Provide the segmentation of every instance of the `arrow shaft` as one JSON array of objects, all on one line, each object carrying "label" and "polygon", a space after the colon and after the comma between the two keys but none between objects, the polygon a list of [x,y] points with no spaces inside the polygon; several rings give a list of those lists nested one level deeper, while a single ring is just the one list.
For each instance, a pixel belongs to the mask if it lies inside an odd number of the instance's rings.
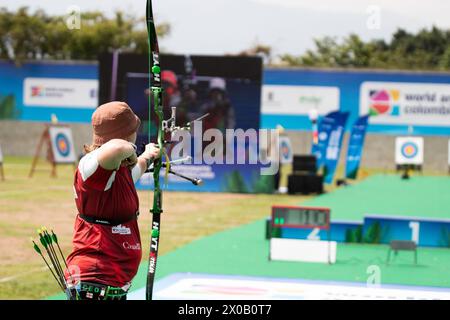
[{"label": "arrow shaft", "polygon": [[44,234],[48,240],[48,247],[52,257],[58,274],[62,281],[65,285],[65,287],[67,287],[64,275],[64,273],[57,255],[50,236],[46,231]]},{"label": "arrow shaft", "polygon": [[62,291],[64,291],[64,289],[63,285],[60,281],[55,274],[49,264],[45,258],[41,253],[40,255],[44,261],[49,270],[54,278],[58,284]]}]

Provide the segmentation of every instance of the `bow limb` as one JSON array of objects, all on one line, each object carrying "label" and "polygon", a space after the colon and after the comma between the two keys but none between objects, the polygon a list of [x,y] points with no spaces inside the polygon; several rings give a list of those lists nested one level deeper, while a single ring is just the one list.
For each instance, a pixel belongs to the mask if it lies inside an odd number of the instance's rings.
[{"label": "bow limb", "polygon": [[160,170],[162,166],[162,157],[164,146],[164,133],[162,127],[163,117],[161,74],[161,69],[159,63],[159,48],[153,14],[152,4],[151,0],[147,0],[146,15],[149,49],[149,81],[151,92],[149,96],[149,142],[151,137],[151,126],[152,98],[153,100],[153,108],[157,117],[158,128],[158,138],[157,142],[160,152],[159,157],[156,158],[153,164],[154,194],[152,210],[150,210],[153,216],[150,246],[149,263],[147,277],[146,296],[146,300],[152,300],[155,275],[158,252],[159,237],[160,231],[160,215],[162,212],[162,193],[159,180]]}]

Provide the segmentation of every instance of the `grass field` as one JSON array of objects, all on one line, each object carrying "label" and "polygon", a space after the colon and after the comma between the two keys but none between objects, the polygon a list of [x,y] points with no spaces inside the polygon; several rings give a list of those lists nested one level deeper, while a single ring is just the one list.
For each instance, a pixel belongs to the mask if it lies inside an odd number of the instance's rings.
[{"label": "grass field", "polygon": [[[414,179],[405,184],[398,177],[371,175],[384,172],[362,170],[359,179],[364,188],[359,188],[360,183],[343,188],[327,187],[327,193],[319,197],[305,196],[206,193],[164,192],[164,207],[158,265],[157,280],[174,272],[197,272],[221,274],[258,275],[263,276],[365,282],[367,265],[381,265],[384,283],[398,283],[416,285],[450,286],[449,280],[440,276],[450,272],[450,255],[448,249],[421,249],[418,266],[413,268],[410,263],[411,257],[406,253],[400,255],[395,263],[388,267],[383,265],[386,254],[386,245],[353,245],[339,244],[338,262],[332,266],[303,263],[275,262],[267,263],[267,242],[264,238],[264,220],[270,213],[270,207],[274,204],[296,205],[303,202],[309,205],[331,206],[334,219],[360,220],[366,209],[375,213],[399,212],[393,205],[394,198],[404,210],[404,215],[420,215],[428,208],[429,216],[444,217],[449,215],[441,206],[449,201],[441,189],[450,182],[444,177],[432,177],[425,186],[427,196],[423,202],[416,197],[412,203],[407,195],[418,187]],[[39,166],[40,170],[30,180],[27,175],[31,165],[31,158],[5,158],[6,181],[0,183],[0,278],[0,299],[35,299],[58,295],[56,284],[30,245],[29,236],[35,236],[35,230],[43,225],[54,229],[59,236],[63,251],[68,254],[71,247],[72,228],[76,212],[72,189],[73,167],[58,167],[58,178],[49,178],[50,166],[42,162]],[[143,244],[143,262],[132,286],[137,288],[145,284],[146,259],[148,251],[150,216],[148,212],[151,193],[139,191],[141,206],[140,226]],[[337,172],[338,177],[342,176],[342,169]]]}]

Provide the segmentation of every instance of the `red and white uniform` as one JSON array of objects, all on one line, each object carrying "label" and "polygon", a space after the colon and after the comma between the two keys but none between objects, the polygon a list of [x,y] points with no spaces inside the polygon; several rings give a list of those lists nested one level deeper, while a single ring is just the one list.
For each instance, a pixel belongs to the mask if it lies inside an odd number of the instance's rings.
[{"label": "red and white uniform", "polygon": [[[85,155],[80,161],[74,180],[75,201],[79,214],[107,220],[130,221],[117,226],[110,226],[90,223],[77,216],[74,227],[73,250],[67,260],[71,274],[82,281],[94,282],[117,287],[129,288],[132,278],[136,275],[142,254],[141,249],[141,243],[137,220],[131,220],[136,214],[139,208],[139,201],[134,184],[142,174],[141,170],[137,164],[132,171],[126,167],[121,167],[117,170],[107,170],[100,167],[97,158],[99,148]],[[70,277],[66,271],[66,278],[70,281]],[[79,278],[75,275],[79,270]]]}]

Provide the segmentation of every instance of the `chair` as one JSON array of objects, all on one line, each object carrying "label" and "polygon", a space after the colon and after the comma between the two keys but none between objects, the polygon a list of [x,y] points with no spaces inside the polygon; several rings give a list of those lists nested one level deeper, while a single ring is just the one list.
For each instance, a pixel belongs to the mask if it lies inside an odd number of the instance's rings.
[{"label": "chair", "polygon": [[399,250],[400,251],[414,251],[414,261],[416,265],[417,263],[417,245],[414,241],[398,240],[392,240],[390,243],[390,248],[389,246],[387,260],[386,264],[389,264],[390,259],[391,251],[394,251],[395,255],[397,255]]}]

